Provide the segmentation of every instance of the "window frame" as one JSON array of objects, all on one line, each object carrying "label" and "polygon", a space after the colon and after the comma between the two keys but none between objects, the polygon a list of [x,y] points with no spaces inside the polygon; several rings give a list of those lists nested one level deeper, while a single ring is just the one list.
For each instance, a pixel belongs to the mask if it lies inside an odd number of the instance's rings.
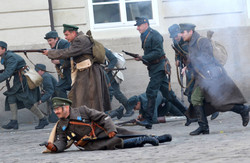
[{"label": "window frame", "polygon": [[[125,28],[129,27],[134,26],[135,22],[136,21],[127,21],[126,8],[126,3],[131,2],[141,2],[146,1],[144,2],[150,1],[148,0],[119,0],[116,2],[98,2],[98,5],[109,4],[119,4],[120,6],[120,8],[121,22],[117,22],[111,23],[113,22],[107,23],[94,24],[94,15],[93,4],[92,0],[88,0],[89,12],[89,18],[90,26],[91,30],[111,29],[118,28]],[[151,25],[159,25],[158,5],[158,1],[156,0],[150,0],[151,1],[152,9],[152,19],[149,19],[150,26]]]}]

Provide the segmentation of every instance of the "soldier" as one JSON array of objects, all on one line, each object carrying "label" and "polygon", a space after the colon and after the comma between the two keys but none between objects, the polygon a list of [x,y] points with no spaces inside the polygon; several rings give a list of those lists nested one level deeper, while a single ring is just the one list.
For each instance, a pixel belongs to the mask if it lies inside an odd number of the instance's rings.
[{"label": "soldier", "polygon": [[110,100],[112,101],[112,96],[114,95],[117,100],[125,107],[126,111],[124,115],[122,116],[126,117],[129,117],[133,115],[134,113],[133,108],[131,108],[128,104],[128,100],[126,96],[121,92],[120,88],[120,84],[115,80],[115,75],[114,77],[111,70],[115,68],[117,61],[117,59],[111,51],[106,48],[105,49],[106,53],[105,54],[108,60],[108,65],[105,69],[107,72],[108,76],[110,80],[111,86],[113,90],[112,94],[111,92],[111,96]]},{"label": "soldier", "polygon": [[[171,114],[174,116],[184,116],[184,114],[176,107],[173,104],[163,97],[161,92],[159,90],[157,94],[156,100],[153,118],[153,124],[166,122],[165,121],[165,116],[170,113]],[[129,105],[135,109],[133,110],[139,110],[139,115],[137,119],[141,121],[142,120],[144,120],[147,107],[147,104],[148,100],[146,94],[147,93],[143,93],[137,96],[133,96],[130,98],[128,100]],[[189,126],[193,121],[187,119],[185,126]]]},{"label": "soldier", "polygon": [[209,128],[206,116],[217,111],[232,111],[241,115],[242,119],[242,125],[247,127],[249,120],[249,108],[243,104],[247,102],[239,89],[228,75],[222,65],[214,58],[213,53],[213,48],[211,43],[209,39],[201,36],[195,31],[195,25],[186,23],[184,24],[180,24],[182,38],[189,43],[188,48],[189,53],[188,62],[192,64],[192,68],[194,72],[195,84],[194,89],[191,96],[191,102],[194,107],[189,109],[188,112],[192,118],[195,114],[197,116],[198,120],[199,127],[194,131],[190,133],[190,135],[209,134]]},{"label": "soldier", "polygon": [[[49,142],[44,144],[50,151],[55,152],[61,152],[65,150],[67,146],[67,141],[73,140],[76,146],[80,148],[84,148],[86,150],[111,150],[115,149],[124,148],[143,147],[146,143],[156,146],[163,142],[170,141],[172,139],[171,135],[166,134],[166,135],[152,137],[152,136],[143,135],[138,135],[140,133],[129,131],[122,128],[116,127],[109,116],[102,112],[96,111],[99,109],[91,109],[85,106],[81,106],[77,108],[70,108],[72,102],[70,100],[58,97],[52,99],[54,110],[59,119],[56,129],[55,141]],[[116,134],[122,135],[127,134],[128,138],[123,138],[117,137]],[[136,134],[139,136],[134,138],[129,138],[137,135],[134,134]]]},{"label": "soldier", "polygon": [[[188,49],[188,43],[187,41],[183,41],[183,38],[181,37],[180,26],[176,24],[174,24],[168,28],[168,30],[170,34],[170,38],[172,38],[173,43],[173,47],[175,51],[175,56],[176,66],[179,67],[180,67],[181,71],[186,65],[187,67]],[[193,89],[195,81],[193,77],[194,75],[191,66],[191,64],[188,64],[187,70],[179,73],[184,73],[182,74],[177,73],[178,81],[180,81],[180,84],[182,88],[183,86],[180,80],[181,80],[179,77],[181,75],[186,75],[186,88],[184,94],[185,95],[188,97],[188,101],[190,104],[189,108],[190,107],[194,107],[191,104],[191,96]],[[219,114],[219,112],[212,113],[211,120],[214,120]],[[191,68],[188,68],[189,67]]]},{"label": "soldier", "polygon": [[67,59],[71,58],[72,63],[71,68],[75,72],[72,72],[72,87],[70,91],[68,96],[73,102],[73,107],[77,107],[85,105],[91,108],[99,109],[99,111],[107,111],[111,110],[111,107],[109,97],[108,88],[105,77],[103,68],[97,63],[93,62],[93,52],[92,50],[93,44],[87,36],[82,33],[84,32],[78,32],[78,27],[71,25],[63,24],[65,37],[71,44],[70,48],[62,49],[57,49],[45,50],[44,53],[46,55],[51,59]]},{"label": "soldier", "polygon": [[[55,66],[58,76],[58,80],[59,80],[55,88],[56,89],[56,93],[55,91],[57,97],[61,97],[66,98],[67,96],[67,91],[70,91],[71,87],[71,74],[70,63],[69,59],[52,59],[51,62],[56,65]],[[58,33],[55,31],[50,31],[45,35],[44,39],[46,39],[52,50],[53,49],[62,49],[69,48],[70,44],[69,42],[65,40],[58,37]]]},{"label": "soldier", "polygon": [[[49,124],[46,117],[44,115],[38,108],[37,106],[37,102],[39,101],[40,96],[39,89],[38,87],[32,90],[28,87],[27,81],[24,75],[22,75],[23,72],[27,67],[24,59],[18,55],[10,51],[7,51],[7,43],[0,41],[0,50],[1,62],[4,66],[4,70],[0,75],[0,82],[6,81],[7,91],[3,93],[6,97],[5,104],[5,110],[10,110],[12,114],[12,119],[7,125],[3,125],[2,128],[7,129],[18,129],[17,112],[18,109],[26,108],[28,109],[39,118],[39,122],[38,126],[35,127],[35,129],[41,129],[45,127],[45,126]],[[14,76],[13,82],[13,86],[11,88],[9,85],[9,81],[12,76]]]},{"label": "soldier", "polygon": [[166,75],[167,70],[165,70],[165,66],[168,61],[165,55],[163,48],[163,38],[159,32],[151,28],[149,25],[148,19],[144,18],[136,17],[136,23],[137,29],[141,34],[142,47],[144,51],[144,55],[135,59],[139,61],[143,59],[149,63],[147,68],[149,73],[150,81],[147,87],[146,93],[148,101],[145,116],[145,120],[137,123],[140,125],[144,126],[148,129],[152,129],[152,119],[153,117],[157,93],[160,90],[163,96],[164,97],[173,104],[180,110],[184,113],[186,111],[186,107],[177,99],[175,94],[169,87],[169,83],[168,78]]},{"label": "soldier", "polygon": [[40,104],[46,102],[47,104],[47,113],[49,117],[49,119],[48,117],[49,122],[53,123],[57,122],[58,119],[53,111],[51,103],[51,98],[56,96],[55,94],[55,90],[57,82],[57,81],[52,75],[47,72],[46,71],[46,66],[43,64],[36,64],[35,67],[35,69],[38,73],[43,78],[43,82],[41,86],[40,85],[41,91],[41,98],[38,104]]}]

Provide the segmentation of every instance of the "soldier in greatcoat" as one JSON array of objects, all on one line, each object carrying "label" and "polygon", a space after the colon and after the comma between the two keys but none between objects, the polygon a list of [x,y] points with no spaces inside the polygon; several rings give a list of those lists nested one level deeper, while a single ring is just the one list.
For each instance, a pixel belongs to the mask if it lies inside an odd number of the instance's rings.
[{"label": "soldier in greatcoat", "polygon": [[71,66],[71,70],[77,70],[72,73],[72,87],[69,93],[68,98],[73,101],[73,107],[78,107],[84,105],[88,107],[97,109],[100,111],[107,111],[111,110],[111,106],[109,98],[108,88],[105,77],[103,68],[97,63],[93,62],[93,52],[92,50],[93,44],[87,36],[82,33],[84,32],[78,32],[78,27],[76,26],[64,24],[64,33],[65,37],[71,44],[70,48],[61,49],[57,49],[45,50],[44,53],[46,55],[51,59],[66,59],[71,58],[72,65]]},{"label": "soldier in greatcoat", "polygon": [[[7,129],[18,129],[17,113],[18,109],[26,108],[28,109],[39,118],[39,122],[38,126],[35,127],[35,129],[41,129],[45,127],[45,126],[49,124],[46,117],[44,115],[39,109],[37,106],[37,102],[38,102],[40,98],[40,94],[39,89],[38,87],[34,89],[31,90],[28,86],[26,78],[23,74],[23,72],[26,68],[26,63],[24,59],[20,56],[10,51],[7,51],[7,43],[0,41],[0,50],[1,62],[4,66],[4,70],[0,75],[0,82],[2,82],[6,81],[7,90],[3,93],[6,97],[5,104],[5,110],[9,111],[10,110],[12,114],[12,118],[10,122],[7,124],[2,126],[2,128]],[[12,75],[13,77],[13,83],[12,87],[9,86],[9,82]]]},{"label": "soldier in greatcoat", "polygon": [[[126,129],[115,126],[110,117],[106,114],[95,109],[91,109],[86,106],[82,106],[75,108],[70,107],[72,103],[70,100],[58,97],[52,99],[54,110],[59,119],[60,119],[56,127],[56,131],[53,140],[44,143],[48,150],[52,152],[61,152],[65,150],[68,146],[68,142],[73,142],[78,148],[88,150],[110,150],[122,148],[126,148],[141,147],[148,143],[156,146],[164,142],[171,141],[172,139],[171,135],[166,134],[161,136],[155,136],[141,135],[140,133],[126,130]],[[116,134],[122,135],[126,134],[128,138],[124,137],[123,138],[116,136]],[[130,138],[134,136],[136,138]]]},{"label": "soldier in greatcoat", "polygon": [[209,134],[209,128],[206,116],[211,114],[217,111],[223,112],[228,111],[232,111],[241,115],[242,119],[242,125],[247,127],[249,120],[249,108],[245,105],[246,101],[239,89],[228,75],[222,65],[215,58],[213,54],[213,48],[211,43],[209,39],[201,36],[195,31],[195,25],[186,23],[184,24],[180,24],[182,36],[183,40],[189,42],[188,48],[189,54],[188,62],[192,64],[192,68],[194,72],[195,81],[195,85],[191,97],[191,102],[194,107],[189,109],[188,112],[191,117],[197,116],[198,120],[199,127],[194,131],[190,133],[190,135]]}]

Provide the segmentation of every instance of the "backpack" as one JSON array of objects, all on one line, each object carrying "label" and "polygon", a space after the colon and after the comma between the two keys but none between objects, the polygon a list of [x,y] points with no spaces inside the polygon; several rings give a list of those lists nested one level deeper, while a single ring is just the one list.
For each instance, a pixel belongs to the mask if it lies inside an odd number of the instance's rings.
[{"label": "backpack", "polygon": [[123,55],[124,54],[113,52],[112,51],[113,54],[117,59],[116,67],[119,68],[125,68],[125,65],[126,61]]},{"label": "backpack", "polygon": [[[213,54],[215,59],[223,66],[226,64],[228,58],[228,54],[224,46],[218,42],[211,39],[213,34],[213,31],[208,31],[207,33],[207,37],[210,41],[212,45],[213,49]],[[201,36],[200,36],[197,41],[197,46],[199,41],[201,38],[205,38]]]},{"label": "backpack", "polygon": [[88,30],[86,34],[89,38],[90,40],[93,44],[92,50],[93,52],[93,62],[96,63],[103,64],[105,61],[105,50],[103,45],[99,42],[94,39],[93,40],[92,34],[90,30]]}]

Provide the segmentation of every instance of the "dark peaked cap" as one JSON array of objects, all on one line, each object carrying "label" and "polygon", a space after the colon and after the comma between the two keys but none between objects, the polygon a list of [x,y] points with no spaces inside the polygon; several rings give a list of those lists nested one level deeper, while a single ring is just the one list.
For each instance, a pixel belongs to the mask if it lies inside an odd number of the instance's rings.
[{"label": "dark peaked cap", "polygon": [[180,28],[180,31],[183,32],[185,31],[183,30],[194,30],[196,26],[196,25],[189,23],[181,23],[183,24],[179,24]]}]

